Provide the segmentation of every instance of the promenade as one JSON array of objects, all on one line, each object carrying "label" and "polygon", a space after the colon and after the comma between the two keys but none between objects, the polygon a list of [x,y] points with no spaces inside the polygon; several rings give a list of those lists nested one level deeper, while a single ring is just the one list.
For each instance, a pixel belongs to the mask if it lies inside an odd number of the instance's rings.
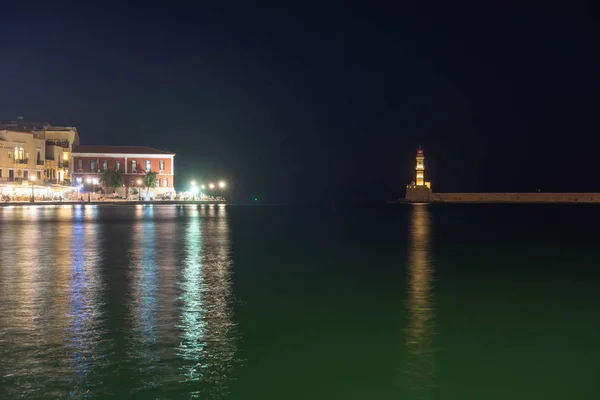
[{"label": "promenade", "polygon": [[125,205],[196,205],[203,204],[207,205],[216,204],[226,204],[226,200],[167,200],[145,201],[121,200],[114,200],[93,201],[44,201],[28,202],[24,201],[12,202],[4,202],[0,203],[0,207],[25,206],[51,206],[74,205],[116,206]]}]

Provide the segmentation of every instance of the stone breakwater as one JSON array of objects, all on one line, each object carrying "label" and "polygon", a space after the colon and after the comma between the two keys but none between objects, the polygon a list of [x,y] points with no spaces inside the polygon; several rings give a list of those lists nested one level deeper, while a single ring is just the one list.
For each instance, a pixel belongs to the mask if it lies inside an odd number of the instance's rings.
[{"label": "stone breakwater", "polygon": [[531,193],[432,193],[432,202],[500,202],[523,203],[600,203],[600,193],[548,193],[535,192]]},{"label": "stone breakwater", "polygon": [[413,202],[452,203],[600,203],[600,193],[544,193],[540,192],[524,193],[434,193],[426,188],[407,188],[407,192],[404,201]]}]

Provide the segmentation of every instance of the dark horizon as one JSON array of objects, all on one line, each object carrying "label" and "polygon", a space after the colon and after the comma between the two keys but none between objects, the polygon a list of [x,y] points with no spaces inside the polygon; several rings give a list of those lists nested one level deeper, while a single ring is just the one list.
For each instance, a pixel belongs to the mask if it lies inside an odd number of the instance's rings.
[{"label": "dark horizon", "polygon": [[422,8],[383,2],[362,7],[324,3],[315,8],[307,4],[261,7],[241,2],[237,4],[181,7],[71,6],[12,4],[3,6],[0,49],[7,59],[0,65],[0,82],[5,94],[0,101],[0,122],[17,118],[78,127],[82,144],[145,145],[176,152],[176,188],[184,190],[191,179],[226,179],[230,184],[230,200],[245,203],[258,196],[263,203],[381,203],[404,195],[404,186],[414,179],[414,155],[419,144],[425,150],[427,175],[434,191],[553,191],[600,192],[600,184],[593,176],[599,124],[597,116],[600,61],[594,41],[598,30],[588,4],[451,7],[442,3]]}]

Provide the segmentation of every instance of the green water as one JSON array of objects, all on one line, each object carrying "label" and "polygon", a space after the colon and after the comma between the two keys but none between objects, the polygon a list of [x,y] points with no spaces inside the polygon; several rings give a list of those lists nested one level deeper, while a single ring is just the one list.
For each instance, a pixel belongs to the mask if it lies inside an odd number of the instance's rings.
[{"label": "green water", "polygon": [[52,399],[61,398],[194,399],[598,399],[600,376],[600,294],[599,210],[596,206],[462,205],[405,205],[388,208],[215,207],[167,206],[69,206],[0,208],[0,398]]}]

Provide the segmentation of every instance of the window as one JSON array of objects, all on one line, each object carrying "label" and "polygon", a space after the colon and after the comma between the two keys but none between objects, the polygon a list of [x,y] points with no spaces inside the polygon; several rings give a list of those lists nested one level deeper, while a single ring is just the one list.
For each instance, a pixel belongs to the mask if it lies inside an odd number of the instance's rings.
[{"label": "window", "polygon": [[27,170],[25,170],[23,174],[23,178],[24,180],[28,180],[29,178],[29,171]]},{"label": "window", "polygon": [[160,160],[159,163],[159,169],[160,171],[164,171],[164,160]]},{"label": "window", "polygon": [[137,162],[136,160],[132,160],[132,172],[135,173],[137,172]]},{"label": "window", "polygon": [[164,178],[164,187],[168,187],[168,179],[166,178]]},{"label": "window", "polygon": [[108,169],[108,165],[107,160],[103,160],[103,162],[102,167],[103,171],[107,171]]},{"label": "window", "polygon": [[116,171],[119,171],[120,169],[120,160],[117,160],[116,163]]},{"label": "window", "polygon": [[90,172],[96,172],[97,168],[97,164],[96,160],[90,160]]},{"label": "window", "polygon": [[39,151],[37,153],[37,164],[40,165],[41,161],[41,155]]},{"label": "window", "polygon": [[129,181],[129,186],[132,187],[134,186],[134,181],[135,180],[131,179]]},{"label": "window", "polygon": [[77,160],[78,169],[81,170],[83,169],[83,160],[79,159],[80,160]]},{"label": "window", "polygon": [[26,159],[26,155],[24,151],[23,147],[14,147],[14,159],[17,160],[24,160]]},{"label": "window", "polygon": [[14,180],[14,170],[10,169],[9,172],[9,180],[12,180],[10,181]]},{"label": "window", "polygon": [[[37,171],[37,179],[40,180],[42,179],[41,175],[41,171]],[[1,177],[1,173],[0,175]]]},{"label": "window", "polygon": [[0,169],[0,178],[2,178],[2,169]]},{"label": "window", "polygon": [[82,177],[78,177],[77,176],[76,181],[78,185],[82,185],[83,180]]},{"label": "window", "polygon": [[151,162],[150,160],[146,160],[146,171],[151,171]]}]

